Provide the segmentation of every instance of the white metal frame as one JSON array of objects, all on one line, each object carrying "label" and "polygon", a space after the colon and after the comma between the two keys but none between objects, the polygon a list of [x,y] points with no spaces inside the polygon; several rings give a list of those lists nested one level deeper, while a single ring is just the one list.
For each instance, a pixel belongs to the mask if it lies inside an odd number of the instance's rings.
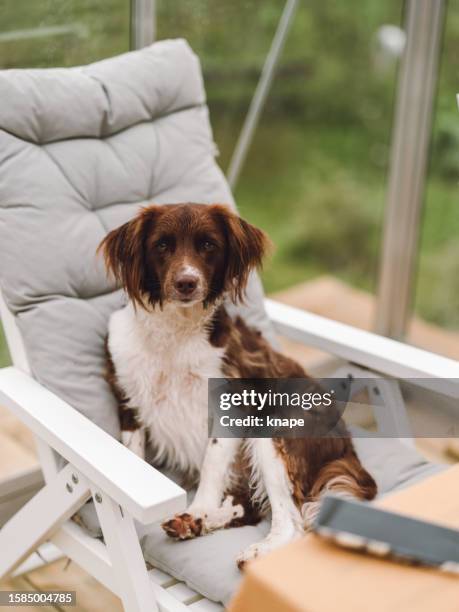
[{"label": "white metal frame", "polygon": [[[51,542],[64,554],[81,566],[120,598],[127,612],[143,612],[154,610],[210,612],[223,609],[157,569],[147,570],[140,546],[134,521],[147,525],[185,508],[186,496],[182,489],[33,379],[16,322],[0,299],[4,327],[15,366],[0,370],[0,403],[10,409],[34,434],[38,441],[39,455],[46,482],[46,486],[0,529],[0,578],[19,570],[18,566],[44,542]],[[403,344],[271,301],[266,299],[267,310],[279,333],[377,371],[383,375],[405,377],[422,376],[420,383],[426,386],[426,379],[452,378],[449,391],[456,395],[459,391],[459,363]],[[68,518],[92,496],[95,503],[104,538],[103,542],[90,536]],[[59,472],[55,456],[56,451],[68,462]],[[48,545],[47,551],[54,559],[57,551]],[[25,572],[34,562],[29,560],[22,566]]]},{"label": "white metal frame", "polygon": [[231,158],[227,173],[227,178],[231,188],[235,188],[248,153],[256,129],[267,98],[275,75],[276,69],[291,28],[299,0],[287,0],[285,5],[269,51],[264,63],[263,68],[246,117]]},{"label": "white metal frame", "polygon": [[446,0],[406,0],[406,15],[405,24],[407,40],[399,74],[388,183],[382,251],[381,256],[375,329],[379,333],[400,339],[404,336],[412,308],[413,281],[416,269],[422,208],[425,195],[425,183],[431,137],[433,110],[437,84],[440,49],[444,24]]},{"label": "white metal frame", "polygon": [[377,428],[378,435],[382,437],[393,437],[395,431],[402,442],[410,446],[415,446],[405,404],[399,384],[397,380],[383,376],[372,371],[347,362],[333,373],[332,378],[347,379],[349,386],[348,400],[351,402],[355,395],[364,390],[367,391],[369,405],[372,409]]},{"label": "white metal frame", "polygon": [[73,35],[81,39],[88,38],[90,32],[88,27],[85,25],[79,22],[70,24],[49,26],[41,26],[33,28],[6,31],[0,33],[0,43],[12,42],[25,40],[47,38],[53,36],[66,36]]},{"label": "white metal frame", "polygon": [[131,49],[140,49],[154,42],[156,35],[156,0],[131,0]]}]

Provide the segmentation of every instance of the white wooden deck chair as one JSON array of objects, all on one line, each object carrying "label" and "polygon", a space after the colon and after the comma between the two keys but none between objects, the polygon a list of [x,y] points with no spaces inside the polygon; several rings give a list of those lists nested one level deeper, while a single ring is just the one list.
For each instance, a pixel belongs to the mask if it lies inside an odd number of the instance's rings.
[{"label": "white wooden deck chair", "polygon": [[[233,201],[215,160],[199,63],[184,41],[165,41],[145,49],[78,69],[2,72],[0,81],[0,125],[0,310],[14,366],[0,370],[0,404],[8,407],[34,434],[46,485],[0,529],[0,578],[26,569],[25,560],[48,541],[120,597],[128,612],[160,610],[204,612],[223,609],[235,588],[236,569],[223,590],[227,567],[234,567],[224,533],[184,543],[163,542],[148,530],[161,519],[185,508],[185,492],[162,473],[130,452],[117,441],[119,432],[114,401],[102,376],[104,364],[103,344],[107,318],[123,299],[94,257],[96,246],[107,230],[127,220],[143,202],[198,201]],[[459,368],[456,362],[267,300],[264,313],[258,279],[252,279],[244,315],[272,338],[271,323],[279,333],[390,377],[419,377],[421,384],[434,388],[439,378],[459,379]],[[104,539],[94,538],[70,517],[92,497]],[[406,416],[399,402],[377,416],[380,428],[406,436]],[[400,462],[405,448],[419,478],[437,469],[422,462],[413,450],[399,443]],[[230,541],[258,536],[246,526],[230,535]],[[396,465],[391,464],[392,483],[383,490],[399,484]],[[358,451],[367,465],[371,454],[362,446]],[[379,464],[387,464],[383,448],[379,448]]]}]

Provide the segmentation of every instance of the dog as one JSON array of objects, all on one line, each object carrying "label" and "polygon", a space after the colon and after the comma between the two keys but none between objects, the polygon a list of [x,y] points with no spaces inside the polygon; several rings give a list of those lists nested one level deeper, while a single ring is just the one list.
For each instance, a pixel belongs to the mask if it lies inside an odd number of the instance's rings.
[{"label": "dog", "polygon": [[265,233],[233,213],[225,205],[172,204],[144,207],[135,218],[109,233],[98,248],[103,252],[107,269],[125,289],[129,303],[110,317],[107,344],[108,379],[118,400],[123,443],[139,456],[144,458],[147,438],[154,452],[154,463],[175,469],[199,482],[195,497],[186,512],[166,520],[161,526],[170,537],[182,540],[204,535],[218,529],[257,523],[271,512],[271,531],[265,539],[241,552],[236,560],[239,566],[304,534],[317,512],[321,496],[329,490],[361,499],[372,499],[376,493],[376,483],[359,461],[349,435],[334,438],[258,439],[208,438],[208,378],[302,378],[307,376],[300,364],[273,349],[257,330],[250,327],[239,317],[231,318],[224,305],[226,298],[236,303],[243,300],[249,274],[260,266],[270,243]]}]

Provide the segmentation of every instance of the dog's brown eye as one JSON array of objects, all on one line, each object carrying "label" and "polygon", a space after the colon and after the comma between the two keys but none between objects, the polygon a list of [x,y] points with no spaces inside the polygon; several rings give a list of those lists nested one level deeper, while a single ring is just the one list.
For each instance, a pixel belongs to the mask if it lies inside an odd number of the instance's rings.
[{"label": "dog's brown eye", "polygon": [[156,243],[156,249],[160,252],[165,252],[168,248],[168,242],[165,240],[161,240]]},{"label": "dog's brown eye", "polygon": [[203,250],[209,252],[215,250],[216,247],[215,244],[209,241],[205,240],[204,242],[203,240],[202,246]]}]

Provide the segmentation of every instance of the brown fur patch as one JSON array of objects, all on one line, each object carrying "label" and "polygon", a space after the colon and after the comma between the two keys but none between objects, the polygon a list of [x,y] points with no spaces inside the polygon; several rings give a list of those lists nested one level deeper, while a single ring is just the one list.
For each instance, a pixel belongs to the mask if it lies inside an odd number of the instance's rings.
[{"label": "brown fur patch", "polygon": [[[371,500],[376,496],[377,488],[375,481],[371,476],[363,467],[354,452],[352,455],[348,455],[341,459],[335,460],[321,468],[309,494],[309,500],[312,501],[317,499],[328,483],[336,478],[338,482],[331,487],[336,490],[340,490],[348,492],[358,498],[362,499]],[[340,477],[344,477],[348,482],[344,485],[339,483]]]},{"label": "brown fur patch", "polygon": [[246,525],[255,525],[259,523],[264,515],[260,508],[252,502],[252,492],[249,485],[251,473],[251,467],[243,447],[239,449],[230,471],[233,475],[231,486],[225,491],[223,499],[230,495],[233,497],[233,505],[241,505],[244,512],[243,516],[234,518],[225,526],[226,528],[235,527]]},{"label": "brown fur patch", "polygon": [[209,332],[209,340],[215,347],[225,347],[223,374],[230,378],[287,378],[304,377],[309,378],[298,363],[286,356],[274,350],[271,346],[263,337],[259,331],[250,327],[239,317],[233,321],[222,305],[217,311]]},{"label": "brown fur patch", "polygon": [[345,484],[339,484],[334,488],[346,491],[362,499],[373,499],[377,491],[376,484],[368,472],[364,469],[356,455],[350,437],[333,438],[275,439],[274,444],[285,465],[290,480],[293,486],[293,499],[299,510],[305,502],[316,501],[329,482],[333,479],[345,476]]},{"label": "brown fur patch", "polygon": [[[362,466],[355,452],[352,441],[342,421],[339,425],[340,437],[326,437],[289,439],[285,438],[274,439],[274,444],[285,465],[293,489],[292,496],[297,507],[301,508],[304,503],[316,499],[329,481],[337,477],[346,477],[346,484],[336,486],[364,499],[372,499],[376,494],[376,485],[373,479]],[[210,334],[210,342],[216,346],[225,347],[223,374],[231,378],[305,378],[310,380],[311,392],[320,391],[320,386],[310,377],[298,363],[274,350],[257,330],[247,326],[240,317],[233,321],[222,306],[216,314]],[[248,507],[248,517],[252,511],[243,491],[240,504]],[[236,499],[238,494],[231,490]],[[247,480],[244,475],[240,482]],[[243,472],[248,473],[245,466]],[[243,524],[243,518],[238,523]]]}]

